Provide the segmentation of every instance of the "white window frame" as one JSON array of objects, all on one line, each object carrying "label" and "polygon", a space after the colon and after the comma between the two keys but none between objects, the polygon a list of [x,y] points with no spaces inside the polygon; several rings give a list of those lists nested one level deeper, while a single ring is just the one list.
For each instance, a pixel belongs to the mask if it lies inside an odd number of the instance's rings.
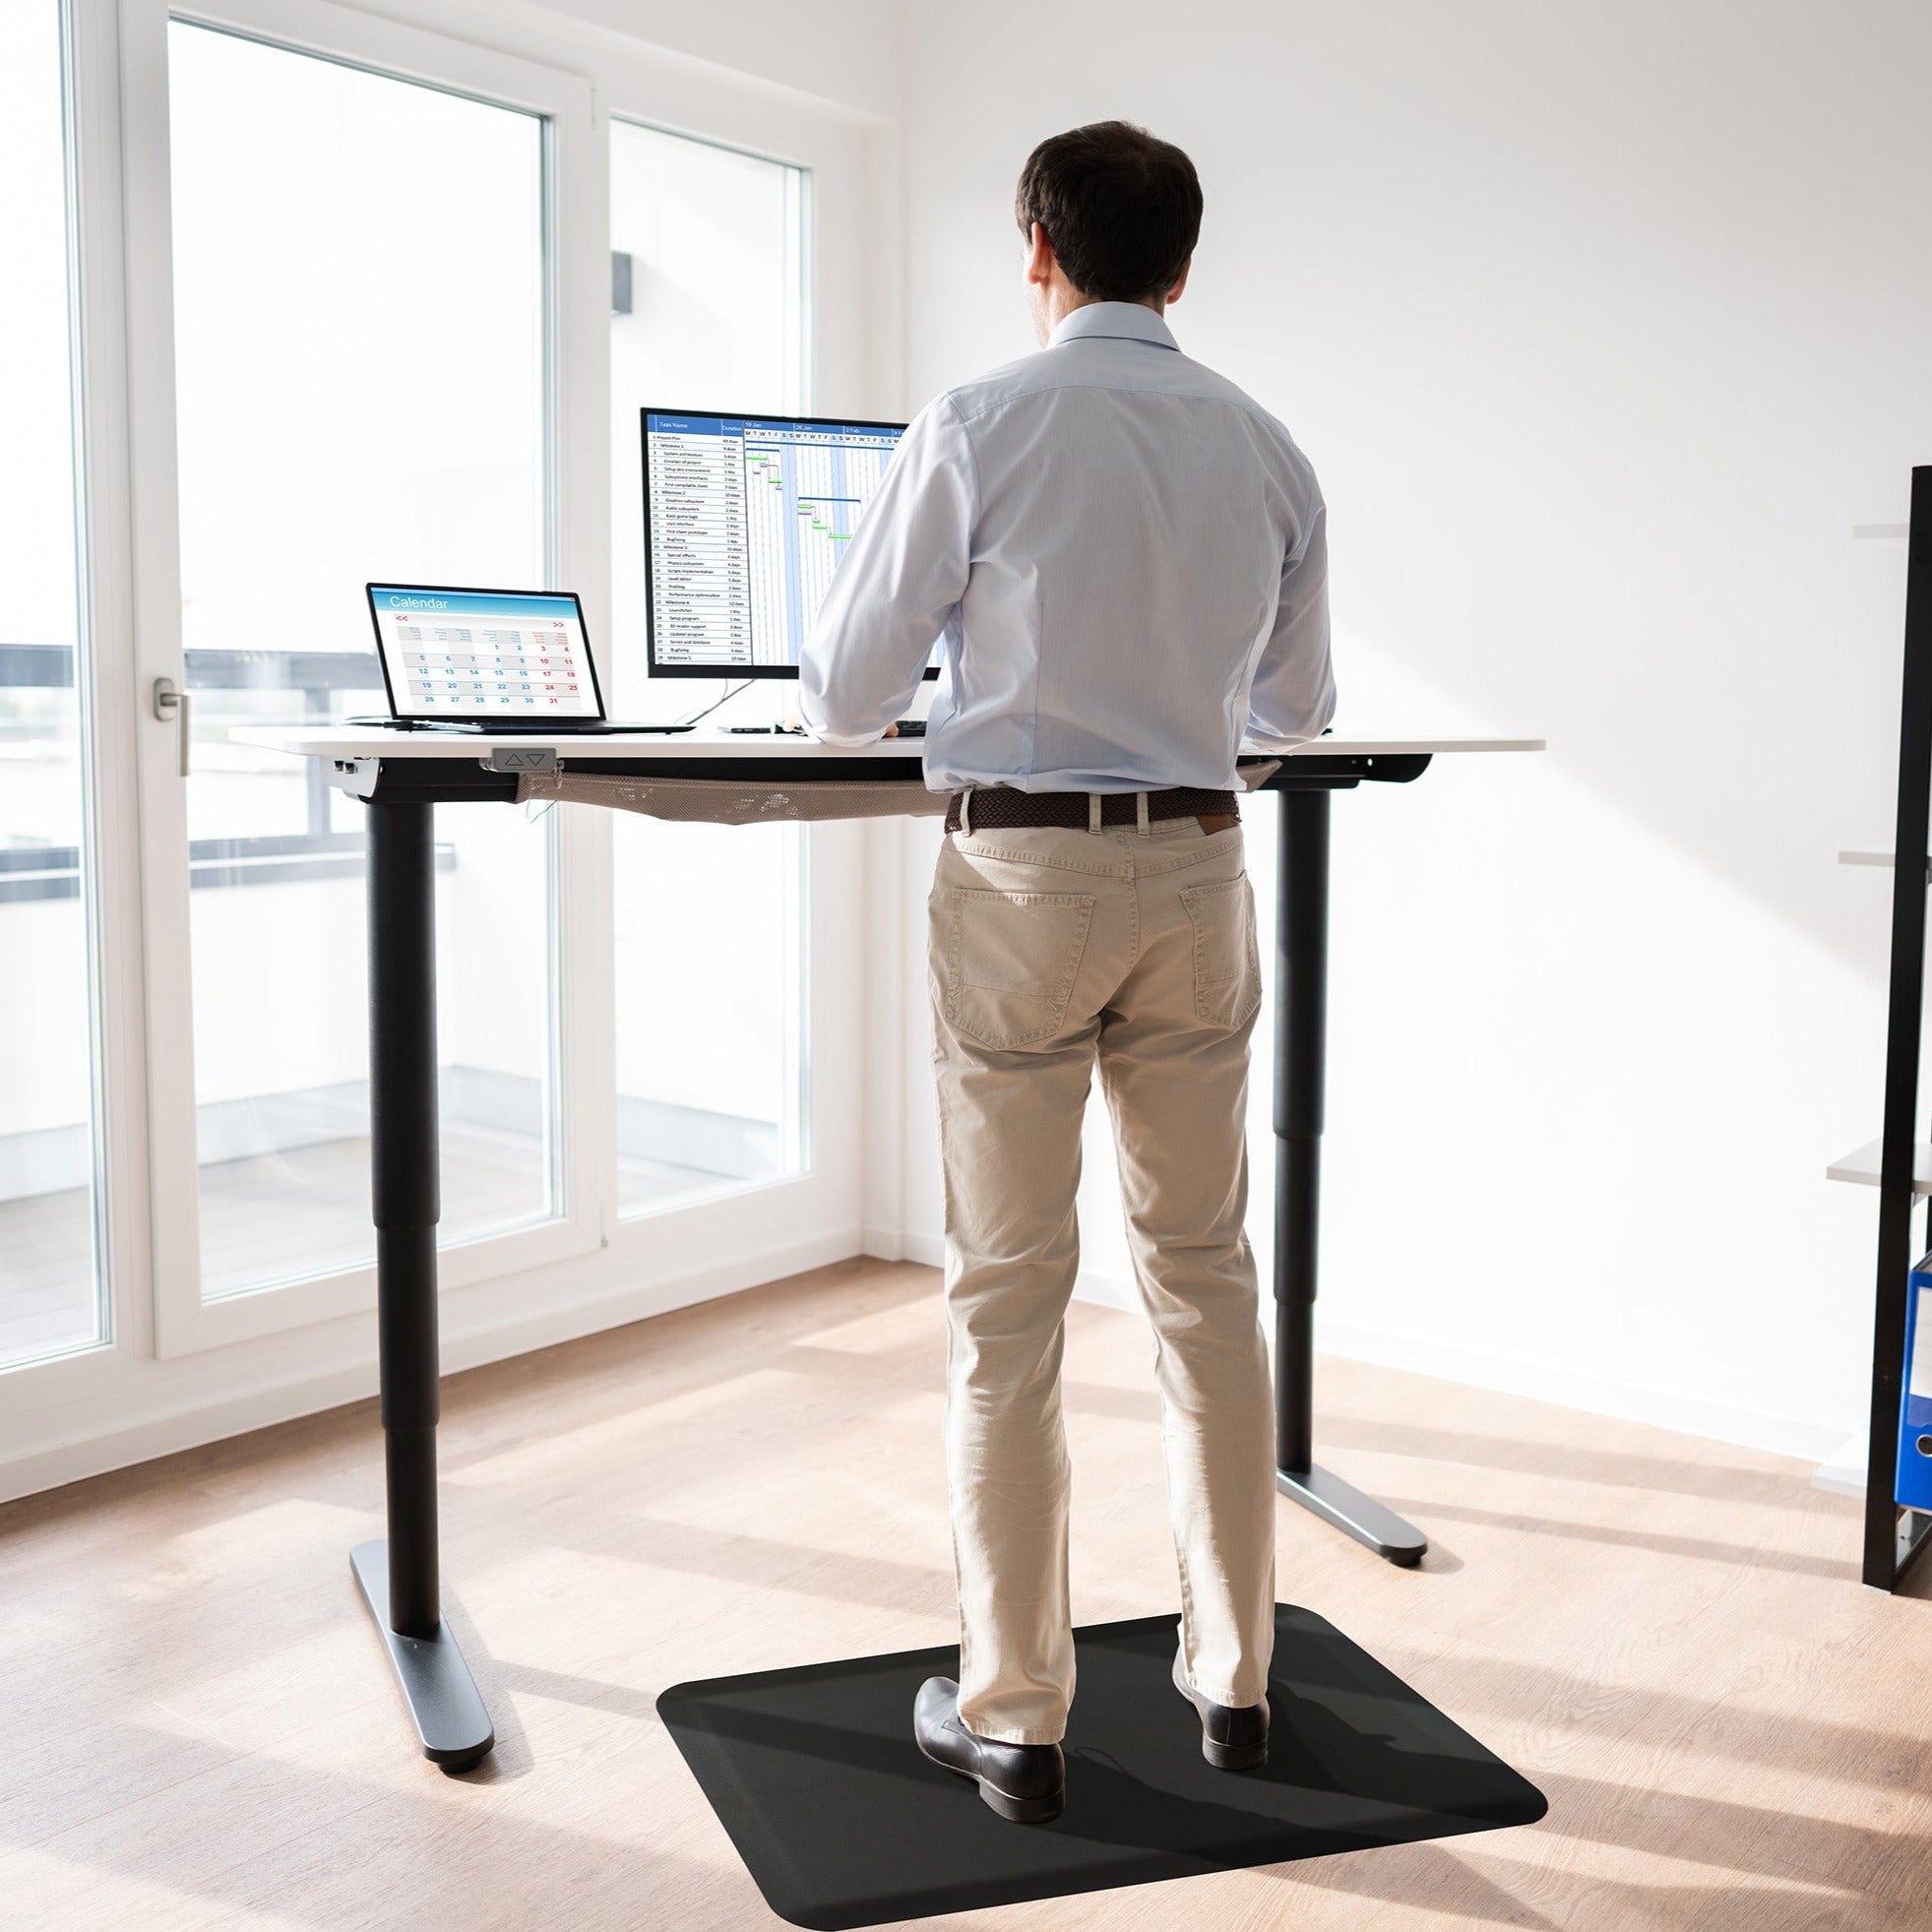
[{"label": "white window frame", "polygon": [[[165,675],[183,685],[178,548],[167,54],[168,22],[181,20],[534,113],[544,121],[549,553],[554,581],[569,584],[594,542],[594,499],[584,494],[583,470],[601,454],[601,386],[583,361],[588,310],[596,314],[605,218],[592,90],[584,78],[317,0],[239,0],[239,4],[122,0],[122,65],[136,502],[137,692]],[[140,770],[147,914],[149,1091],[153,1170],[156,1350],[166,1358],[374,1308],[376,1276],[372,1264],[205,1301],[201,1285],[185,796],[169,726],[142,732]],[[451,1289],[592,1252],[599,1238],[594,1195],[574,1180],[596,1129],[584,1079],[594,1067],[572,933],[556,928],[562,1215],[532,1226],[446,1248],[439,1275]],[[557,841],[554,900],[563,916],[587,895],[580,842],[565,832]]]},{"label": "white window frame", "polygon": [[[684,1205],[617,1216],[615,1091],[610,1091],[609,1164],[600,1189],[611,1210],[607,1230],[611,1257],[626,1272],[686,1278],[724,1251],[755,1260],[767,1276],[858,1251],[861,1220],[867,841],[859,824],[820,824],[803,827],[804,939],[800,1075],[805,1087],[804,1169]],[[686,63],[640,51],[599,61],[599,103],[604,116],[792,166],[803,172],[800,413],[841,409],[877,416],[897,403],[897,360],[887,359],[891,393],[880,395],[874,334],[897,335],[867,301],[866,216],[876,189],[876,159],[865,123],[815,113],[777,91],[697,73]],[[601,878],[610,879],[612,838],[609,814],[588,814],[587,839],[596,841]],[[608,566],[586,595],[602,635],[609,636]],[[615,960],[608,932],[595,950],[607,972]],[[605,1011],[615,1038],[615,986],[610,984]],[[607,919],[612,901],[607,888],[597,902]]]},{"label": "white window frame", "polygon": [[[805,408],[889,417],[901,405],[896,139],[888,122],[564,18],[427,0],[378,0],[379,13],[309,0],[238,0],[170,9],[160,0],[69,0],[76,180],[84,524],[96,699],[96,865],[103,919],[102,1083],[108,1184],[108,1340],[100,1346],[0,1372],[0,1497],[368,1395],[374,1386],[373,1271],[202,1304],[198,1266],[181,1266],[180,1215],[195,1215],[194,1168],[155,1157],[194,1089],[187,1029],[185,819],[171,727],[154,723],[143,701],[155,675],[180,676],[166,127],[166,20],[170,14],[542,113],[552,122],[553,443],[551,508],[556,580],[582,591],[596,639],[608,638],[608,113],[808,170]],[[810,1171],[636,1218],[618,1219],[609,817],[568,806],[557,811],[563,1171],[570,1221],[446,1250],[442,1264],[445,1369],[488,1361],[855,1254],[882,1203],[860,1147],[865,1092],[896,1084],[862,1016],[882,972],[897,999],[898,964],[867,949],[868,930],[901,919],[889,828],[811,827],[807,1039]]]},{"label": "white window frame", "polygon": [[92,676],[79,672],[89,703],[81,727],[93,735],[90,775],[97,957],[90,962],[96,999],[94,1093],[102,1241],[99,1255],[102,1341],[0,1371],[0,1465],[11,1437],[44,1431],[43,1415],[118,1384],[133,1359],[151,1352],[154,1328],[144,980],[138,937],[142,913],[133,590],[120,92],[113,0],[68,0],[65,21],[73,355],[80,652],[92,658]]}]

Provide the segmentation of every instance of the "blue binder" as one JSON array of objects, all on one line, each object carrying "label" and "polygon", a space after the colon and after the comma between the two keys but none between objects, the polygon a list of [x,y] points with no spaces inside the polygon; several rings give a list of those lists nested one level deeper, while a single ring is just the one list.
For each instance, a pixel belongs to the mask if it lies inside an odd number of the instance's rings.
[{"label": "blue binder", "polygon": [[1919,1260],[1909,1276],[1895,1500],[1901,1505],[1932,1512],[1932,1253]]}]

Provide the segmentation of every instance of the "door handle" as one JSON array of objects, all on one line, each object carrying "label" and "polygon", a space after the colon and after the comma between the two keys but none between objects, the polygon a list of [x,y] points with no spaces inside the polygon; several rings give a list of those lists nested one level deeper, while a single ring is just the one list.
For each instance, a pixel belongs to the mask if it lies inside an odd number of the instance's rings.
[{"label": "door handle", "polygon": [[187,690],[178,688],[170,677],[157,677],[153,686],[153,713],[157,721],[178,723],[179,743],[178,772],[183,779],[191,776],[191,694]]}]

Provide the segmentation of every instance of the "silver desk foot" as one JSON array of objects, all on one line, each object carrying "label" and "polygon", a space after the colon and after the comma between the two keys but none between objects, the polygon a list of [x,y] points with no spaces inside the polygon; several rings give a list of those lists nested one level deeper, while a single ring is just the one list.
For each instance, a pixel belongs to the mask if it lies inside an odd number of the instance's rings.
[{"label": "silver desk foot", "polygon": [[1415,1567],[1428,1547],[1426,1536],[1384,1505],[1318,1465],[1299,1471],[1277,1470],[1278,1491],[1399,1567]]},{"label": "silver desk foot", "polygon": [[446,1623],[439,1622],[431,1636],[419,1638],[400,1635],[388,1623],[389,1586],[387,1544],[377,1539],[352,1548],[351,1566],[367,1607],[388,1652],[390,1660],[425,1756],[448,1774],[472,1770],[494,1747],[493,1727],[464,1658]]}]

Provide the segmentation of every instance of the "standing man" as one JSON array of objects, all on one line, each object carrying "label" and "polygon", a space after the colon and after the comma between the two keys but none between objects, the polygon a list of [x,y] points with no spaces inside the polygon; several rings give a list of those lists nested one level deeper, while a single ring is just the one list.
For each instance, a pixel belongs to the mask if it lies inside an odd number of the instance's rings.
[{"label": "standing man", "polygon": [[1239,745],[1280,750],[1320,734],[1333,715],[1323,501],[1310,467],[1282,427],[1232,384],[1180,354],[1162,313],[1185,289],[1203,207],[1196,171],[1185,153],[1129,124],[1106,121],[1045,140],[1025,163],[1016,204],[1038,351],[935,400],[909,427],[832,586],[800,667],[800,711],[817,738],[846,747],[878,740],[909,706],[934,638],[945,652],[924,753],[928,785],[953,792],[929,909],[947,1246],[948,1454],[962,1635],[960,1680],[929,1679],[915,1703],[914,1731],[925,1756],[970,1777],[1000,1816],[1044,1822],[1064,1804],[1062,1748],[1075,1678],[1068,1586],[1068,1469],[1059,1392],[1064,1312],[1075,1282],[1082,1118],[1096,1061],[1111,1116],[1139,1290],[1153,1326],[1182,1611],[1173,1681],[1199,1714],[1208,1761],[1234,1770],[1265,1762],[1274,1615],[1272,1400],[1253,1260],[1245,1235],[1248,1041],[1260,996],[1254,913],[1233,788]]}]

